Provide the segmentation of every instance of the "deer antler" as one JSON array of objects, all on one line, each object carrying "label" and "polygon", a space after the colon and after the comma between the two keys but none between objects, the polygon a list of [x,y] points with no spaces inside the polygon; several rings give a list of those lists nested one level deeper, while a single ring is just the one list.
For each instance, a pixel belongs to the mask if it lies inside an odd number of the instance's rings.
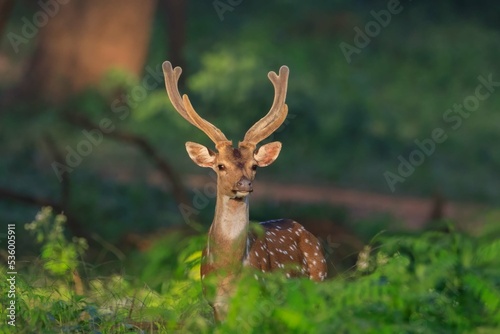
[{"label": "deer antler", "polygon": [[227,142],[228,140],[224,134],[215,126],[198,115],[194,109],[187,95],[185,93],[181,99],[181,96],[178,89],[178,81],[183,69],[176,67],[173,70],[171,63],[168,61],[164,61],[163,66],[166,89],[170,100],[173,106],[182,117],[205,133],[215,144],[222,142]]},{"label": "deer antler", "polygon": [[268,137],[279,128],[286,118],[289,109],[285,103],[289,70],[287,66],[282,66],[279,71],[279,75],[272,71],[267,74],[275,89],[275,94],[272,107],[269,112],[249,129],[245,135],[243,142],[249,143],[255,146],[261,141]]}]

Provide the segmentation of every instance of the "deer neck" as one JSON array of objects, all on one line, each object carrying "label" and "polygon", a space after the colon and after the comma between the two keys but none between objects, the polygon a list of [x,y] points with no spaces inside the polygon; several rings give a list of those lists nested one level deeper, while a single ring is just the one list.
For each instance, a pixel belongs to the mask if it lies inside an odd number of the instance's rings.
[{"label": "deer neck", "polygon": [[207,248],[210,262],[219,267],[235,266],[235,269],[239,269],[246,252],[246,248],[249,220],[249,204],[248,197],[239,200],[231,198],[227,196],[221,195],[217,197],[215,214],[213,222],[209,232],[209,238]]}]

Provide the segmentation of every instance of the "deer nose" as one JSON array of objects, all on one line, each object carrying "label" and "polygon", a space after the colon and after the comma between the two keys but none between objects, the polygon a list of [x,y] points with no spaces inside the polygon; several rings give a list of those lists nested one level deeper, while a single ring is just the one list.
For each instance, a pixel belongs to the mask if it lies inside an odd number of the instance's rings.
[{"label": "deer nose", "polygon": [[243,177],[236,183],[236,187],[238,191],[252,192],[253,191],[252,182],[248,178],[244,177]]}]

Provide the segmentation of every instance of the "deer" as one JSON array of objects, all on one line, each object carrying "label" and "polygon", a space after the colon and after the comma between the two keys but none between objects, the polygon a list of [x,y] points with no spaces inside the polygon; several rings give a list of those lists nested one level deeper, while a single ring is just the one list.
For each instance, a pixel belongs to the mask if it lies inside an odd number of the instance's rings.
[{"label": "deer", "polygon": [[246,133],[243,140],[235,147],[218,128],[200,116],[194,109],[186,93],[181,97],[178,87],[178,81],[182,72],[180,67],[172,68],[171,62],[165,61],[163,67],[167,94],[174,108],[184,119],[203,132],[214,142],[216,151],[200,144],[188,141],[185,145],[189,156],[197,166],[213,169],[217,176],[216,204],[213,221],[209,229],[207,244],[202,253],[200,274],[203,290],[206,297],[206,281],[212,276],[215,283],[214,296],[208,301],[214,312],[214,317],[217,322],[223,321],[227,315],[229,300],[235,288],[235,284],[244,267],[250,267],[263,272],[280,270],[288,277],[307,277],[315,281],[323,281],[327,275],[327,267],[320,241],[300,224],[290,219],[276,219],[258,223],[260,229],[256,232],[249,228],[249,198],[252,191],[257,168],[269,166],[276,160],[281,150],[282,144],[276,141],[257,146],[261,142],[267,138],[281,126],[288,114],[288,107],[285,102],[287,90],[289,71],[288,66],[282,66],[279,71],[279,75],[272,71],[267,74],[275,89],[273,104],[268,113],[251,127]]}]

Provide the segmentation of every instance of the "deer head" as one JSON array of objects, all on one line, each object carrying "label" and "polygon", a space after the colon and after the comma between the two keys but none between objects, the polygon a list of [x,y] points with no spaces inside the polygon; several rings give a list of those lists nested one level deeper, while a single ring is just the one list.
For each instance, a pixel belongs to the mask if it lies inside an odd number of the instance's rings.
[{"label": "deer head", "polygon": [[289,70],[285,65],[281,67],[278,75],[274,72],[269,72],[268,76],[274,87],[275,91],[273,103],[268,113],[248,130],[243,140],[239,142],[238,147],[234,148],[231,141],[216,127],[201,117],[194,109],[187,95],[181,96],[178,89],[178,81],[183,69],[179,67],[172,68],[171,62],[165,61],[163,67],[167,93],[173,106],[182,117],[205,133],[214,142],[216,152],[203,145],[192,142],[186,142],[186,149],[191,159],[199,166],[211,168],[216,172],[218,179],[218,194],[240,201],[253,191],[252,183],[255,177],[257,168],[267,166],[274,162],[280,153],[281,147],[281,142],[271,142],[257,148],[258,143],[264,140],[280,127],[286,118],[289,109],[285,103]]}]

